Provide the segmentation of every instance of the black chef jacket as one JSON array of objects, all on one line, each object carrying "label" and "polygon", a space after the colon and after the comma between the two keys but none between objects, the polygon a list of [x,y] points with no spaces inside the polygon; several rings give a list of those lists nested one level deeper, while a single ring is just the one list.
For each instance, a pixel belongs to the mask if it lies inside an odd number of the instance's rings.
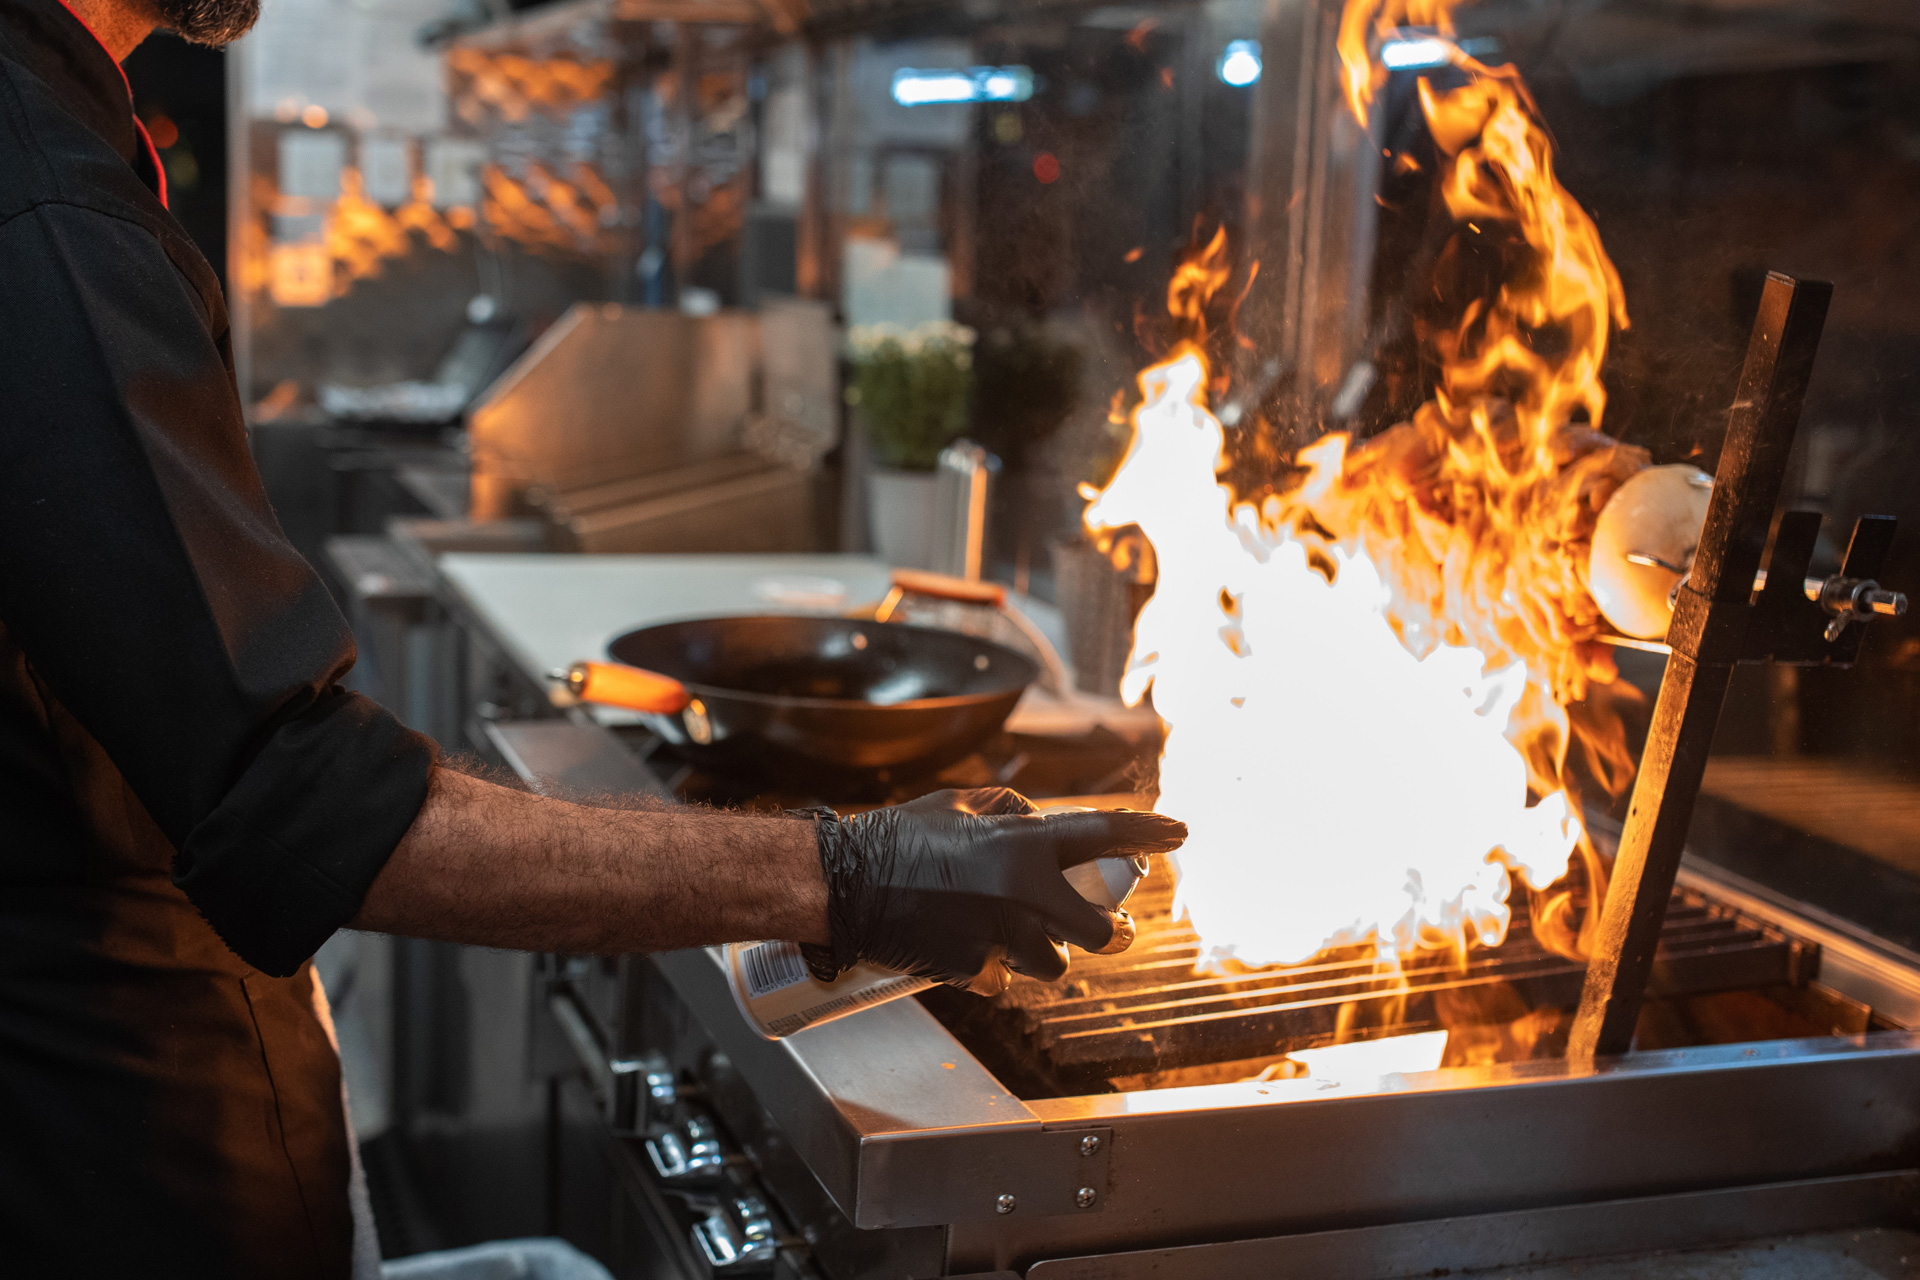
[{"label": "black chef jacket", "polygon": [[338,687],[355,658],[349,632],[321,583],[281,534],[250,458],[231,365],[228,317],[214,274],[163,206],[163,175],[135,120],[119,66],[59,0],[0,0],[0,1274],[42,1277],[341,1277],[349,1270],[348,1163],[336,1060],[315,1012],[309,955],[348,918],[423,802],[434,749],[373,703]]}]

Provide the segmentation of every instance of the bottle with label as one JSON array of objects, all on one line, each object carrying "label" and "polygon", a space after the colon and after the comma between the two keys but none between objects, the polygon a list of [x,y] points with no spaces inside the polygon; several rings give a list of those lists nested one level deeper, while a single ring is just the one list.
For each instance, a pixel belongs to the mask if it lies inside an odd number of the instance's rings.
[{"label": "bottle with label", "polygon": [[[869,1007],[930,989],[935,981],[862,962],[830,983],[818,981],[808,970],[797,943],[786,942],[729,943],[724,950],[731,988],[744,1017],[767,1039],[781,1039],[810,1026],[832,1021]],[[1083,898],[1107,909],[1119,909],[1150,870],[1146,857],[1103,857],[1069,868],[1062,873]],[[1116,940],[1122,947],[1132,939],[1131,924],[1125,924]]]}]

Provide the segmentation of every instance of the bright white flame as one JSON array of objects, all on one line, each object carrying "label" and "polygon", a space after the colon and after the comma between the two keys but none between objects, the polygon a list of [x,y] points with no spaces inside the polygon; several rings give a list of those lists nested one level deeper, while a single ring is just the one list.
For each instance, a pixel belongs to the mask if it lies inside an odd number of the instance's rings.
[{"label": "bright white flame", "polygon": [[1231,87],[1245,87],[1257,83],[1263,71],[1259,42],[1250,40],[1234,40],[1226,46],[1217,66],[1217,74],[1220,80]]},{"label": "bright white flame", "polygon": [[[1214,478],[1223,449],[1223,428],[1205,406],[1205,365],[1189,352],[1144,373],[1134,442],[1117,475],[1086,512],[1094,529],[1138,524],[1154,547],[1159,572],[1155,593],[1139,617],[1122,696],[1134,703],[1152,686],[1155,708],[1167,725],[1157,808],[1186,822],[1191,835],[1178,856],[1180,899],[1214,958],[1258,965],[1301,962],[1328,946],[1380,941],[1401,953],[1466,937],[1497,945],[1509,925],[1507,861],[1542,886],[1562,872],[1579,832],[1561,792],[1529,808],[1526,763],[1504,734],[1528,680],[1520,664],[1489,671],[1479,651],[1442,645],[1416,659],[1386,620],[1387,589],[1365,554],[1333,550],[1333,582],[1309,565],[1308,548],[1284,530],[1264,530],[1250,505],[1230,510],[1231,493]],[[1329,481],[1341,472],[1337,458],[1317,472]]]},{"label": "bright white flame", "polygon": [[1437,1070],[1444,1056],[1449,1033],[1445,1029],[1379,1039],[1356,1041],[1314,1049],[1292,1051],[1286,1056],[1306,1067],[1309,1078],[1331,1084],[1351,1085],[1370,1084],[1391,1075]]},{"label": "bright white flame", "polygon": [[1031,98],[1033,91],[1033,75],[1030,68],[1023,66],[922,70],[903,68],[894,73],[891,86],[892,98],[902,106],[998,101],[1019,102]]}]

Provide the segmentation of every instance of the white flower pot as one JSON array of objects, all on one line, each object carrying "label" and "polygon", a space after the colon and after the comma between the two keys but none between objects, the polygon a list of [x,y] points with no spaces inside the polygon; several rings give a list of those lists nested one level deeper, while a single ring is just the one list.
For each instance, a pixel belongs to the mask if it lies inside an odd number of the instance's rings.
[{"label": "white flower pot", "polygon": [[893,566],[926,569],[932,566],[934,530],[936,473],[908,471],[874,465],[868,475],[870,528],[876,554]]}]

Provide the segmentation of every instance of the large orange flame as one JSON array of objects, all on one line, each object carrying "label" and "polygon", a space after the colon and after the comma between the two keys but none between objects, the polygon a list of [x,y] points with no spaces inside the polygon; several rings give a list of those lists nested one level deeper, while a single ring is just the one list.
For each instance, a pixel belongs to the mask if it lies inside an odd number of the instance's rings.
[{"label": "large orange flame", "polygon": [[[1139,619],[1123,696],[1136,701],[1149,689],[1168,728],[1159,807],[1186,820],[1193,834],[1181,857],[1181,898],[1216,960],[1297,962],[1328,946],[1373,942],[1392,954],[1502,941],[1509,923],[1510,871],[1540,890],[1562,877],[1576,848],[1587,854],[1586,907],[1605,889],[1568,787],[1569,705],[1614,676],[1585,576],[1589,540],[1601,505],[1648,457],[1599,433],[1606,397],[1599,377],[1612,327],[1628,324],[1620,282],[1591,220],[1554,176],[1552,140],[1516,71],[1485,66],[1451,44],[1450,0],[1348,0],[1339,41],[1351,107],[1361,120],[1386,77],[1377,46],[1410,24],[1432,28],[1449,52],[1451,89],[1422,78],[1418,100],[1442,161],[1438,187],[1455,225],[1442,270],[1480,238],[1499,238],[1502,279],[1424,339],[1441,372],[1429,400],[1407,421],[1359,445],[1337,433],[1298,453],[1292,483],[1245,502],[1217,478],[1227,469],[1227,435],[1208,407],[1210,374],[1202,325],[1207,302],[1227,281],[1222,236],[1181,266],[1169,288],[1169,310],[1186,331],[1167,359],[1142,373],[1130,452],[1085,516],[1096,532],[1137,524],[1154,547],[1159,583]],[[1534,931],[1560,950],[1583,946],[1581,891],[1565,886],[1534,904]],[[1632,771],[1620,734],[1610,734],[1595,753],[1602,781],[1622,787]]]},{"label": "large orange flame", "polygon": [[[1611,659],[1594,642],[1604,624],[1586,583],[1587,549],[1599,508],[1624,479],[1648,464],[1647,454],[1599,434],[1607,398],[1600,379],[1612,326],[1628,326],[1623,290],[1592,221],[1554,175],[1552,141],[1526,88],[1512,67],[1489,68],[1452,47],[1452,65],[1467,81],[1445,93],[1423,76],[1418,99],[1443,164],[1439,189],[1457,227],[1442,265],[1469,240],[1501,235],[1513,248],[1508,273],[1491,296],[1470,301],[1454,328],[1429,335],[1441,369],[1440,386],[1413,419],[1339,458],[1331,441],[1307,462],[1337,463],[1340,481],[1310,507],[1316,522],[1346,543],[1364,546],[1393,586],[1393,623],[1415,653],[1437,642],[1470,645],[1498,666],[1517,661],[1530,668],[1530,691],[1523,730],[1533,787],[1543,795],[1561,786],[1569,735],[1563,705],[1585,697],[1591,679],[1612,680]],[[1431,21],[1449,31],[1448,6],[1351,1],[1347,13],[1376,11],[1375,31],[1398,18]],[[1268,510],[1269,519],[1298,518],[1282,500]]]},{"label": "large orange flame", "polygon": [[1364,127],[1368,122],[1368,106],[1388,77],[1388,69],[1375,57],[1376,43],[1404,27],[1431,27],[1442,37],[1451,37],[1454,30],[1450,14],[1461,0],[1349,0],[1343,11],[1336,43],[1345,90],[1354,115]]}]

